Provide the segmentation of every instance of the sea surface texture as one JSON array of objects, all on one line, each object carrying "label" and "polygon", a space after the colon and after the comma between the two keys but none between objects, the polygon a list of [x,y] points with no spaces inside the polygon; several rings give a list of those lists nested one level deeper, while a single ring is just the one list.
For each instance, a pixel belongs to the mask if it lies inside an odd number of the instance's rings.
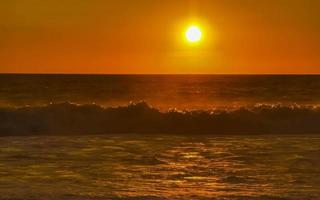
[{"label": "sea surface texture", "polygon": [[59,103],[68,102],[80,104],[90,104],[94,103],[108,107],[113,106],[126,105],[130,102],[146,101],[149,105],[163,109],[173,108],[184,109],[211,109],[220,106],[237,106],[252,105],[257,103],[284,104],[318,104],[320,99],[320,76],[316,75],[275,75],[277,76],[267,75],[0,75],[0,105],[7,106],[43,105],[51,103]]},{"label": "sea surface texture", "polygon": [[280,75],[276,76],[204,75],[96,75],[0,75],[0,136],[63,134],[94,134],[123,133],[148,134],[152,133],[163,134],[209,134],[213,135],[240,134],[320,134],[320,76],[288,76]]},{"label": "sea surface texture", "polygon": [[0,200],[32,200],[36,199],[53,200],[89,200],[93,199],[136,200],[192,199],[199,200],[215,199],[220,200],[230,199],[253,200],[320,200],[320,137],[316,136],[273,136],[263,137],[259,136],[217,137],[151,136],[146,137],[145,136],[74,136],[8,137],[0,138]]},{"label": "sea surface texture", "polygon": [[0,75],[0,200],[138,200],[299,200],[320,200],[320,76],[280,76],[232,75],[102,75]]}]

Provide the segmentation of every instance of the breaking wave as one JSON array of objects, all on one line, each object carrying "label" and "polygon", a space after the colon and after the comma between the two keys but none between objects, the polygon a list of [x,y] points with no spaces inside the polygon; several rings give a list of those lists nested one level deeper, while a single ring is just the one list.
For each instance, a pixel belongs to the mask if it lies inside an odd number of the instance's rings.
[{"label": "breaking wave", "polygon": [[85,105],[81,105],[69,103],[60,103],[43,106],[29,107],[31,106],[13,108],[11,107],[0,108],[0,136],[17,135],[66,134],[93,134],[124,133],[153,134],[161,133],[176,134],[211,134],[215,135],[224,134],[303,134],[320,133],[320,107],[316,106],[288,105],[271,105],[261,104],[249,107],[228,108],[211,110],[180,111],[175,109],[171,109],[167,111],[161,111],[148,105],[146,102],[139,102],[120,107],[103,107],[95,104]]}]

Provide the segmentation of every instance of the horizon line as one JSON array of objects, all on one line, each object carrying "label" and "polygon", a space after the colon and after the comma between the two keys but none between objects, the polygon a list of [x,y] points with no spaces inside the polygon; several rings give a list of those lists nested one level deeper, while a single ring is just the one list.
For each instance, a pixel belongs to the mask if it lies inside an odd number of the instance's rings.
[{"label": "horizon line", "polygon": [[138,76],[147,75],[204,75],[202,76],[209,75],[225,75],[229,76],[236,75],[254,75],[258,76],[259,75],[263,76],[274,75],[274,76],[279,75],[279,76],[284,75],[320,75],[320,73],[38,73],[26,72],[28,73],[22,72],[11,72],[6,72],[4,73],[0,72],[0,75],[96,75],[94,76],[102,75],[100,76],[109,75],[113,75],[117,76],[122,75],[130,75],[134,76],[134,75]]}]

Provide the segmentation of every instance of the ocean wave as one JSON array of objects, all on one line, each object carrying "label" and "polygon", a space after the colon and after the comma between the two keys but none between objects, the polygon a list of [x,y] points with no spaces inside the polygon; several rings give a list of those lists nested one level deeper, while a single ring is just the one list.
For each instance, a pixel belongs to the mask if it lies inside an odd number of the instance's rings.
[{"label": "ocean wave", "polygon": [[65,134],[107,134],[126,133],[149,134],[165,133],[170,134],[244,134],[303,134],[320,133],[320,106],[314,106],[298,105],[262,104],[233,108],[219,108],[212,110],[196,110],[184,111],[173,109],[166,111],[161,111],[148,105],[145,101],[137,103],[131,103],[127,106],[113,107],[103,107],[95,104],[85,105],[81,105],[69,103],[55,103],[43,106],[8,107],[0,108],[0,136],[17,135]]}]

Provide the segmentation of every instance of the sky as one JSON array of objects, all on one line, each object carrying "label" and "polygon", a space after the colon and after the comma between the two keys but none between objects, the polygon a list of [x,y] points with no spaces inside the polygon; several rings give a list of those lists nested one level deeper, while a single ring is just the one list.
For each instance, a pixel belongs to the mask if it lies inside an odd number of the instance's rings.
[{"label": "sky", "polygon": [[[314,0],[2,0],[0,4],[0,73],[79,73],[108,74],[171,74],[175,73],[190,74],[269,74],[320,73],[320,0]],[[196,45],[191,45],[186,42],[184,35],[186,29],[193,24],[199,26],[204,34],[200,43]]]}]

